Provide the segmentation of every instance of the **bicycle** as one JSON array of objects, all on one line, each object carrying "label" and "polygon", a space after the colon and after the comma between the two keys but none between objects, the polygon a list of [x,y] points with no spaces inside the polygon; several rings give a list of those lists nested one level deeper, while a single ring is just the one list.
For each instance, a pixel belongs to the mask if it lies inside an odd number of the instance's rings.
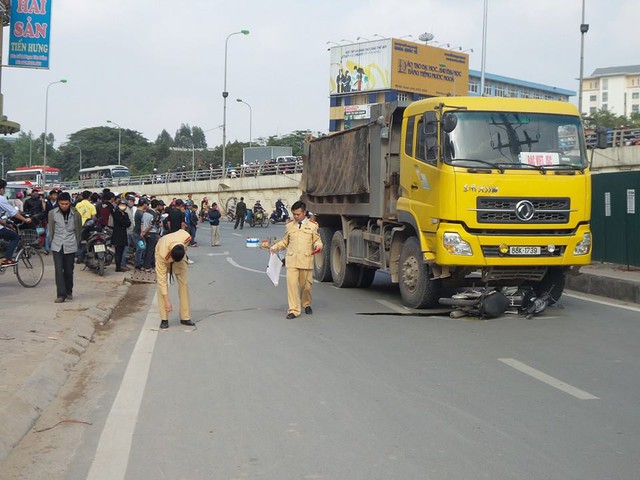
[{"label": "bicycle", "polygon": [[19,282],[23,287],[30,288],[36,287],[42,279],[44,274],[44,262],[41,254],[39,250],[38,233],[33,229],[17,229],[20,239],[15,256],[15,263],[8,265],[0,265],[0,276],[11,267]]}]

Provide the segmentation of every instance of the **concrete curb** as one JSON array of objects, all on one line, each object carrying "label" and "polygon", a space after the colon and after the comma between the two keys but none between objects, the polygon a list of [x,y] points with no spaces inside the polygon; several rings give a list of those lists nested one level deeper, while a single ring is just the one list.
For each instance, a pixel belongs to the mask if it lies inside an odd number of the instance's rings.
[{"label": "concrete curb", "polygon": [[60,389],[68,379],[70,370],[79,362],[81,356],[89,345],[95,332],[96,325],[104,325],[109,321],[113,311],[126,295],[130,284],[125,282],[103,303],[77,315],[73,320],[73,326],[66,335],[57,342],[51,351],[0,411],[0,464],[8,457],[12,450],[32,428],[42,412],[56,397]]},{"label": "concrete curb", "polygon": [[600,276],[588,273],[581,273],[576,276],[567,276],[565,285],[567,289],[598,296],[634,303],[640,303],[640,282],[606,276]]}]

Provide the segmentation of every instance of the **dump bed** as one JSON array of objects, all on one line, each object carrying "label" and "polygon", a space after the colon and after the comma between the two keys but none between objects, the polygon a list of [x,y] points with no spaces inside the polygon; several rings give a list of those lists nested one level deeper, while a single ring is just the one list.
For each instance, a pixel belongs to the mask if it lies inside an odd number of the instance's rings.
[{"label": "dump bed", "polygon": [[307,204],[308,209],[317,214],[338,214],[359,216],[395,218],[395,202],[399,180],[399,148],[402,111],[394,103],[372,106],[371,118],[376,120],[364,125],[311,140],[305,145],[304,166],[302,181],[303,198]]}]

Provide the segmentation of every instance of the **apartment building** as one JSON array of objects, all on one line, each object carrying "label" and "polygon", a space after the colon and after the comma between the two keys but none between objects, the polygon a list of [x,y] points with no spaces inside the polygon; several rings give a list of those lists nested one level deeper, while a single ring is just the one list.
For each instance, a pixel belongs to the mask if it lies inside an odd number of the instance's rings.
[{"label": "apartment building", "polygon": [[584,114],[590,114],[600,109],[606,110],[618,115],[629,117],[635,113],[640,113],[640,65],[597,68],[589,77],[583,78],[583,87],[582,102]]}]

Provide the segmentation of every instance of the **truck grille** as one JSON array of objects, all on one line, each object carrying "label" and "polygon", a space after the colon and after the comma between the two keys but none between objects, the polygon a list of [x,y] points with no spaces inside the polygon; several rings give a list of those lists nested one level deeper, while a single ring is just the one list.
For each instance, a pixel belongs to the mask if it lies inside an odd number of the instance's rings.
[{"label": "truck grille", "polygon": [[[570,198],[545,198],[477,197],[477,217],[478,223],[492,223],[513,224],[534,223],[553,224],[568,223],[570,212]],[[524,212],[529,214],[531,218],[523,219],[524,215],[518,213],[518,206],[524,204],[531,212]]]}]

